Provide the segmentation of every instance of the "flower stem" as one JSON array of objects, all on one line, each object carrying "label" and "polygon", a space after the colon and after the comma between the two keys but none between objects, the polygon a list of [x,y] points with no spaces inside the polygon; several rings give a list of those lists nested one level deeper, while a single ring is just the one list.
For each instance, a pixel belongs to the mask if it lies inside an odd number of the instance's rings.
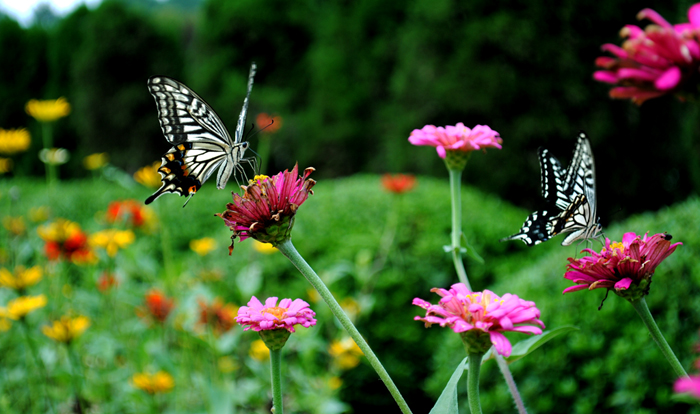
[{"label": "flower stem", "polygon": [[650,312],[650,311],[644,297],[643,297],[635,301],[632,301],[631,303],[647,327],[652,337],[673,369],[679,377],[688,377],[688,375],[663,336]]},{"label": "flower stem", "polygon": [[[76,354],[71,344],[66,344],[67,348],[69,360],[71,367],[71,371],[74,383],[74,389],[76,401],[75,402],[78,412],[82,413],[81,393],[82,385],[84,374],[80,360]],[[80,372],[78,371],[80,367]]]},{"label": "flower stem", "polygon": [[479,395],[479,381],[480,369],[483,353],[470,353],[468,357],[468,362],[469,366],[468,373],[468,382],[467,386],[468,398],[471,414],[482,414]]},{"label": "flower stem", "polygon": [[325,301],[339,321],[363,352],[370,364],[375,370],[386,386],[401,410],[404,414],[412,412],[389,375],[377,357],[335,299],[332,294],[315,272],[308,264],[298,252],[292,243],[290,238],[276,245],[279,251],[283,253],[306,278]]},{"label": "flower stem", "polygon": [[273,400],[273,407],[272,412],[275,414],[283,414],[283,401],[282,397],[281,374],[281,355],[282,349],[270,350],[271,373],[271,377]]},{"label": "flower stem", "polygon": [[526,408],[515,383],[514,379],[504,358],[494,350],[496,360],[499,367],[508,387],[518,411],[519,414],[527,414]]},{"label": "flower stem", "polygon": [[51,412],[55,413],[56,411],[54,407],[51,399],[48,392],[48,374],[45,366],[43,362],[38,354],[36,347],[29,333],[29,328],[27,323],[25,319],[21,317],[20,321],[20,325],[22,326],[26,341],[30,350],[30,352],[38,367],[44,377],[44,381],[43,385],[47,407],[51,407]]},{"label": "flower stem", "polygon": [[449,170],[451,197],[452,224],[451,241],[451,249],[452,257],[460,282],[466,285],[467,290],[472,291],[462,259],[461,250],[461,236],[462,232],[461,225],[462,220],[461,215],[461,178],[462,170],[450,169]]}]

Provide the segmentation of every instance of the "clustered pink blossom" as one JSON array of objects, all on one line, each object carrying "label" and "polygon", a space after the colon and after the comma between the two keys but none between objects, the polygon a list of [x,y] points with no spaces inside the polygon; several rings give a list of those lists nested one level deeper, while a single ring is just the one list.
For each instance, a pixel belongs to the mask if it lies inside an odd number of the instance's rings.
[{"label": "clustered pink blossom", "polygon": [[[311,168],[306,168],[302,177],[298,176],[298,165],[295,165],[291,172],[286,170],[273,176],[256,176],[248,186],[241,186],[244,190],[243,196],[233,192],[233,203],[227,203],[227,210],[223,213],[217,214],[233,232],[232,241],[237,237],[242,241],[249,237],[265,243],[276,245],[284,240],[289,238],[297,209],[305,202],[309,195],[314,193],[311,189],[315,184],[314,180],[308,178],[315,169]],[[229,252],[234,248],[232,243]]]},{"label": "clustered pink blossom", "polygon": [[534,302],[522,300],[518,296],[507,293],[501,297],[488,290],[481,292],[470,292],[463,283],[452,284],[451,289],[434,288],[430,290],[442,297],[436,306],[419,298],[414,298],[413,304],[427,310],[425,317],[416,316],[414,320],[424,321],[427,328],[434,324],[438,324],[442,327],[449,326],[454,332],[459,333],[476,330],[489,334],[491,342],[495,347],[498,353],[506,357],[510,355],[512,348],[510,343],[502,332],[511,331],[540,335],[545,326],[539,318],[541,314]]},{"label": "clustered pink blossom", "polygon": [[644,29],[634,25],[626,25],[620,32],[621,36],[626,38],[621,47],[611,44],[602,45],[602,50],[610,53],[616,57],[598,57],[595,65],[603,69],[594,73],[595,80],[616,85],[609,93],[612,98],[629,99],[640,105],[645,101],[665,94],[681,92],[690,79],[697,76],[700,65],[700,3],[690,6],[688,13],[689,23],[672,25],[652,9],[645,9],[639,12],[637,19],[647,19],[653,22]]},{"label": "clustered pink blossom", "polygon": [[492,147],[501,149],[502,140],[497,132],[493,130],[488,126],[482,125],[477,125],[472,129],[468,128],[462,123],[458,123],[454,126],[436,127],[433,125],[427,125],[420,129],[413,130],[409,138],[409,142],[414,145],[421,146],[431,146],[435,147],[439,156],[444,159],[446,155],[447,151],[456,151],[467,152]]},{"label": "clustered pink blossom", "polygon": [[648,294],[648,284],[657,266],[672,253],[681,243],[670,244],[671,236],[665,233],[660,233],[648,238],[648,233],[643,236],[639,236],[632,232],[624,234],[622,242],[612,242],[606,238],[605,246],[599,254],[591,249],[583,249],[591,255],[577,259],[569,258],[569,264],[564,277],[577,284],[566,289],[562,293],[567,293],[584,289],[613,288],[617,292],[629,289],[632,284],[638,284],[644,280],[647,284],[646,289]]},{"label": "clustered pink blossom", "polygon": [[266,330],[285,329],[290,332],[295,332],[294,326],[298,324],[304,327],[309,327],[316,324],[315,313],[309,308],[309,304],[301,299],[282,299],[277,307],[277,297],[266,298],[264,306],[254,295],[246,306],[239,307],[238,314],[235,318],[236,322],[242,325],[247,325],[244,330],[251,329],[258,332]]}]

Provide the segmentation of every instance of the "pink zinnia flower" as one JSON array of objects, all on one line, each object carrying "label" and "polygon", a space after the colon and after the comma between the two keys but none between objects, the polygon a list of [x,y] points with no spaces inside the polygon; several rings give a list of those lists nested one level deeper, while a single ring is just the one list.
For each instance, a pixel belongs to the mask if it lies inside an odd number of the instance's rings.
[{"label": "pink zinnia flower", "polygon": [[490,147],[501,149],[502,140],[497,132],[484,125],[477,125],[472,129],[468,128],[462,123],[458,123],[454,126],[436,127],[433,125],[427,125],[420,129],[416,129],[412,131],[408,141],[412,144],[419,146],[423,145],[436,147],[437,152],[440,157],[444,159],[447,153],[453,151],[468,152],[485,148]]},{"label": "pink zinnia flower", "polygon": [[246,306],[239,307],[238,314],[235,318],[236,322],[242,325],[247,325],[244,330],[252,329],[257,332],[267,330],[284,329],[290,332],[295,332],[294,326],[298,324],[304,327],[309,327],[316,324],[315,313],[309,308],[309,304],[301,299],[282,299],[277,307],[277,297],[266,298],[264,306],[254,295]]},{"label": "pink zinnia flower", "polygon": [[264,243],[270,243],[275,246],[285,240],[289,239],[294,222],[294,217],[299,206],[305,202],[309,194],[313,194],[312,188],[316,182],[308,178],[315,169],[311,168],[306,169],[303,176],[298,176],[298,167],[296,164],[291,172],[286,170],[270,177],[262,175],[255,176],[248,186],[242,186],[244,192],[243,196],[233,192],[233,203],[227,203],[227,210],[223,213],[217,214],[233,232],[232,243],[228,250],[231,255],[233,247],[233,240],[238,237],[242,241],[249,237]]},{"label": "pink zinnia flower", "polygon": [[463,283],[458,283],[451,286],[450,290],[436,288],[430,289],[442,297],[438,304],[434,305],[419,298],[414,298],[413,304],[427,310],[425,317],[416,316],[414,320],[424,321],[427,328],[436,323],[443,327],[448,326],[455,332],[461,334],[467,344],[465,334],[485,337],[488,341],[485,351],[493,344],[497,352],[506,357],[510,355],[512,348],[510,343],[502,332],[511,331],[540,335],[545,326],[539,318],[540,312],[536,307],[534,302],[522,300],[517,296],[508,293],[501,297],[488,290],[481,292],[470,292]]},{"label": "pink zinnia flower", "polygon": [[654,22],[643,30],[638,26],[626,25],[619,34],[626,39],[621,47],[611,44],[602,45],[602,50],[612,54],[616,57],[599,57],[596,61],[596,66],[604,69],[593,74],[594,80],[619,85],[609,91],[612,98],[630,99],[637,104],[641,104],[646,100],[670,93],[681,92],[692,77],[696,77],[700,66],[700,44],[697,37],[700,32],[700,4],[695,4],[688,11],[689,22],[673,26],[656,12],[650,9],[643,9],[637,16],[640,20],[645,18]]},{"label": "pink zinnia flower", "polygon": [[672,253],[680,243],[670,244],[671,236],[663,232],[647,238],[648,233],[641,237],[632,232],[624,234],[622,241],[612,243],[606,238],[605,246],[599,254],[590,249],[583,249],[592,255],[579,259],[568,258],[569,263],[565,277],[578,285],[564,289],[563,293],[567,293],[585,289],[593,290],[599,288],[613,289],[617,294],[626,298],[632,302],[648,294],[652,276],[657,266]]},{"label": "pink zinnia flower", "polygon": [[674,387],[674,392],[679,393],[687,394],[696,399],[700,400],[700,375],[695,375],[688,377],[682,377],[676,380]]}]

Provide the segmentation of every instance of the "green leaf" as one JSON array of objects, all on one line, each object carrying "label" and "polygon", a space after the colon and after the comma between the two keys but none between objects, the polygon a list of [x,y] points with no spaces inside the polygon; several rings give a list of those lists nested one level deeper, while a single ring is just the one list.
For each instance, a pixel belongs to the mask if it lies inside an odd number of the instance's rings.
[{"label": "green leaf", "polygon": [[469,243],[463,232],[462,234],[462,239],[464,243],[467,248],[467,254],[479,263],[481,264],[485,264],[484,260],[478,253]]},{"label": "green leaf", "polygon": [[[506,360],[509,364],[524,357],[555,337],[579,329],[575,326],[567,325],[549,331],[545,331],[540,335],[536,335],[515,344],[512,349],[511,355]],[[494,348],[492,347],[484,356],[482,362],[488,359],[495,358],[493,352]]]},{"label": "green leaf", "polygon": [[458,401],[457,386],[462,375],[466,368],[467,357],[465,357],[458,366],[452,375],[433,408],[431,409],[430,414],[458,414]]}]

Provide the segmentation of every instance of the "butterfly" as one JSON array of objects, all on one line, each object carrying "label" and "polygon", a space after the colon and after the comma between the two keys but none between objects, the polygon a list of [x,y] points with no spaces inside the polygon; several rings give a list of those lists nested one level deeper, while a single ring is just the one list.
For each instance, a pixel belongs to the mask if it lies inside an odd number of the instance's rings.
[{"label": "butterfly", "polygon": [[597,217],[597,211],[595,183],[595,169],[593,155],[588,138],[582,131],[579,135],[573,158],[568,168],[564,171],[558,160],[543,148],[539,149],[542,195],[546,201],[546,209],[534,212],[528,216],[518,233],[500,240],[521,240],[526,244],[530,246],[546,241],[559,234],[569,233],[561,244],[567,246],[578,240],[585,240],[597,238],[602,229]]},{"label": "butterfly", "polygon": [[161,175],[162,186],[144,202],[149,204],[165,193],[178,193],[182,196],[188,196],[186,204],[218,167],[217,188],[222,190],[231,176],[237,172],[245,176],[242,163],[255,164],[255,158],[242,158],[250,143],[242,141],[250,95],[257,66],[253,63],[250,69],[246,94],[233,139],[229,133],[220,118],[206,102],[187,86],[171,78],[164,76],[152,76],[147,83],[149,91],[156,101],[159,122],[164,136],[173,147],[162,156],[162,163],[158,170]]}]

